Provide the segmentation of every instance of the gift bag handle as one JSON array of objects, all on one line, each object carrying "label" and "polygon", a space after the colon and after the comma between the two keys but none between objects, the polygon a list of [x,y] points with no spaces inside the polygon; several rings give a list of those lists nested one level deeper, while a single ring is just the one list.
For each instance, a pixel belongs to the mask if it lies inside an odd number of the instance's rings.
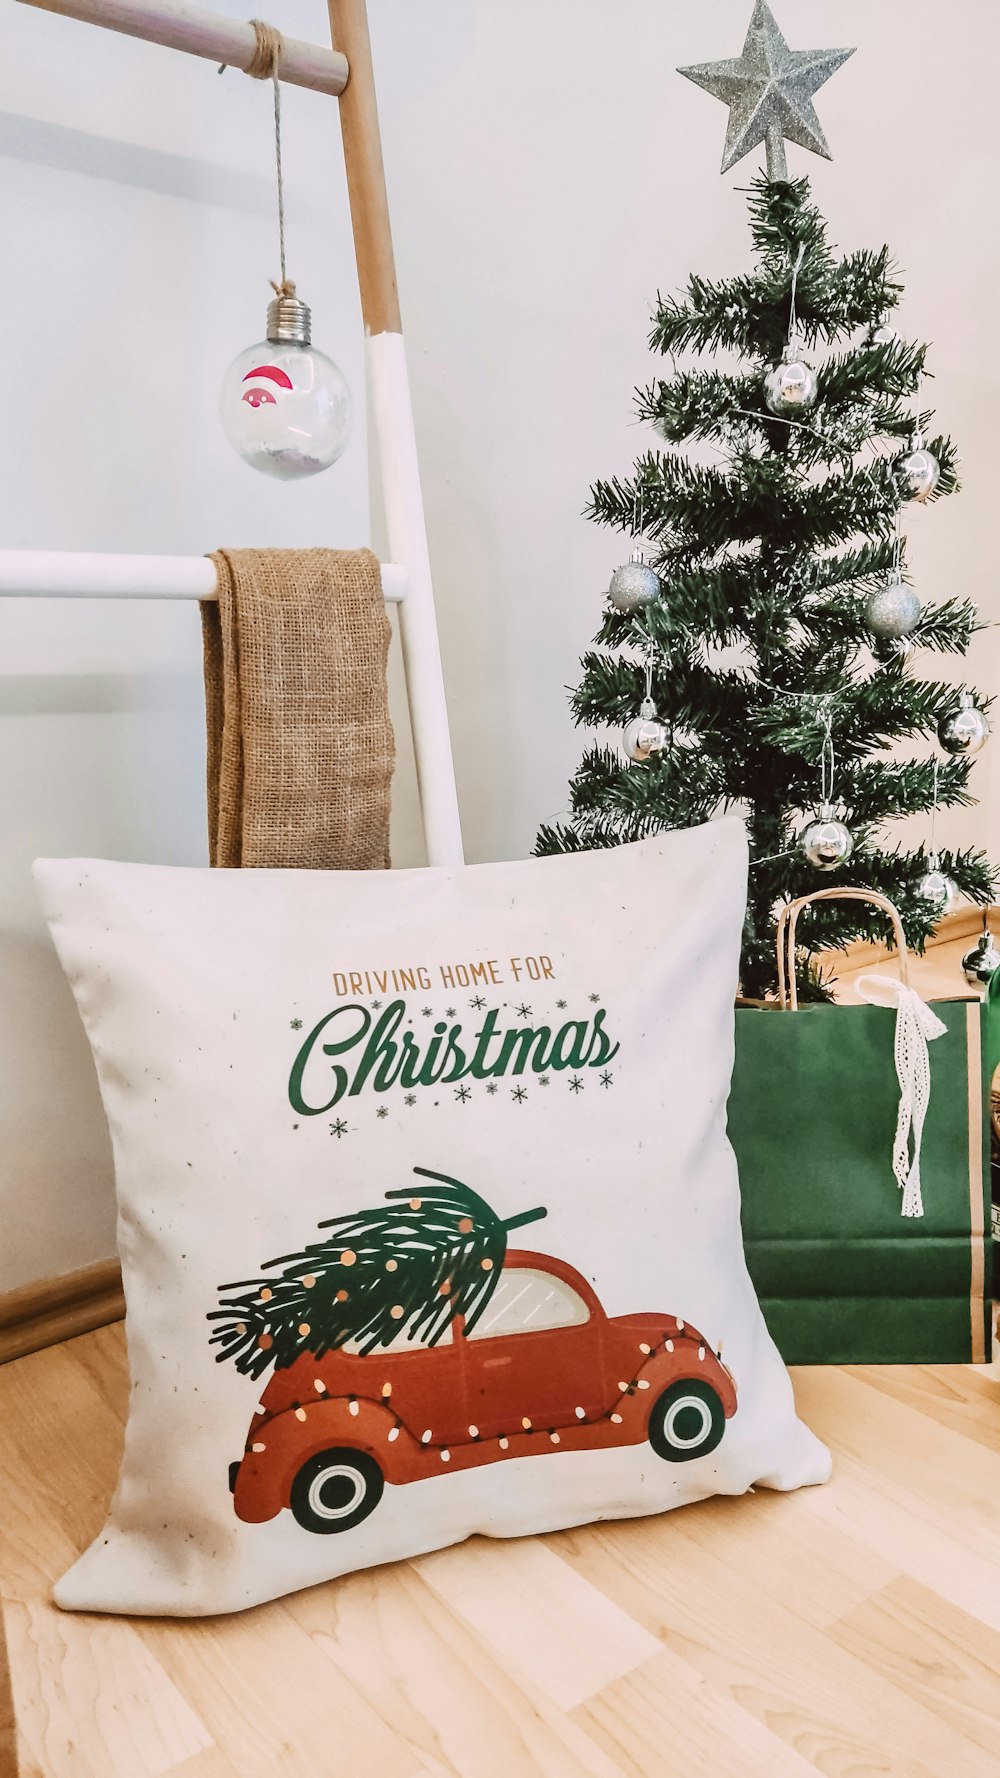
[{"label": "gift bag handle", "polygon": [[850,887],[831,888],[814,892],[784,905],[779,915],[777,931],[778,987],[780,1005],[783,1010],[797,1011],[798,999],[795,971],[795,948],[797,920],[800,913],[814,902],[830,900],[851,900],[862,901],[880,908],[891,920],[897,952],[900,979],[904,986],[909,986],[909,965],[907,945],[899,913],[892,901],[875,891]]}]

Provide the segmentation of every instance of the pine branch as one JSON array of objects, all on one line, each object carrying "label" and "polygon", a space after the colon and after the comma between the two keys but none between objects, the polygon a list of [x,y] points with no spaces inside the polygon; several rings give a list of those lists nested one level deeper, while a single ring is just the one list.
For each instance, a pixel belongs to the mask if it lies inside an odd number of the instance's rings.
[{"label": "pine branch", "polygon": [[507,1231],[546,1215],[542,1207],[502,1221],[468,1185],[419,1166],[413,1171],[429,1184],[385,1193],[388,1207],[338,1217],[318,1225],[334,1232],[300,1252],[264,1263],[269,1277],[220,1286],[220,1307],[207,1317],[220,1324],[211,1336],[219,1363],[231,1357],[240,1371],[256,1378],[273,1362],[280,1369],[292,1363],[304,1350],[318,1355],[351,1341],[363,1355],[405,1337],[434,1346],[458,1314],[465,1317],[467,1332],[472,1330],[494,1291],[506,1254]]}]

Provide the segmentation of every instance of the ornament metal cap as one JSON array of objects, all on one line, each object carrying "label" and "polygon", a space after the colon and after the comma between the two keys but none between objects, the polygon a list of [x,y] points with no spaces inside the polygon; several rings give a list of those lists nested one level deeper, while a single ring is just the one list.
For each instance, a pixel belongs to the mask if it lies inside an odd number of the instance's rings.
[{"label": "ornament metal cap", "polygon": [[311,345],[311,311],[308,305],[296,296],[294,282],[287,281],[280,285],[274,285],[275,295],[268,305],[267,316],[266,337],[271,344],[293,343],[305,346]]},{"label": "ornament metal cap", "polygon": [[632,551],[629,559],[631,563],[636,564],[644,565],[646,561],[645,553],[640,546],[636,546]]}]

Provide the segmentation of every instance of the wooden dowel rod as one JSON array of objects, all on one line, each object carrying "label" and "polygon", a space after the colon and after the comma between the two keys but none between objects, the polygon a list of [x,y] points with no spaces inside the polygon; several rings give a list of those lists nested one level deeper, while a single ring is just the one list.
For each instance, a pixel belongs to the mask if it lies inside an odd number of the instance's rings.
[{"label": "wooden dowel rod", "polygon": [[[22,4],[108,29],[246,71],[256,52],[256,35],[251,24],[170,0],[19,0]],[[284,36],[279,75],[284,82],[335,96],[343,92],[348,80],[348,60],[336,51]],[[266,14],[266,0],[262,2],[261,11]]]},{"label": "wooden dowel rod", "polygon": [[363,319],[367,334],[401,333],[401,322],[365,0],[328,0],[332,45],[344,56],[351,72],[340,101],[340,115]]}]

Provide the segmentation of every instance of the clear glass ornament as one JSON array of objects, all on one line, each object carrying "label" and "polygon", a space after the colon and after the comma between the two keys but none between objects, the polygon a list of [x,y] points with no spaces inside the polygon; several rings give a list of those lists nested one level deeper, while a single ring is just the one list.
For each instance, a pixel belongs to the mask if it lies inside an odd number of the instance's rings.
[{"label": "clear glass ornament", "polygon": [[653,753],[662,751],[668,741],[668,731],[665,724],[657,718],[654,701],[647,697],[640,706],[640,715],[627,724],[622,736],[622,745],[625,756],[630,762],[641,762],[649,759]]},{"label": "clear glass ornament", "polygon": [[242,351],[226,371],[220,394],[220,414],[227,438],[244,461],[257,470],[283,480],[301,479],[327,469],[342,455],[351,431],[351,399],[348,384],[336,364],[311,344],[311,318],[308,306],[294,295],[294,288],[285,287],[267,307],[267,339]]},{"label": "clear glass ornament", "polygon": [[951,879],[942,871],[938,855],[932,852],[929,856],[927,869],[918,880],[915,886],[915,892],[920,898],[929,903],[942,915],[950,910],[957,899],[957,890]]},{"label": "clear glass ornament", "polygon": [[831,804],[824,802],[799,836],[799,847],[804,857],[814,868],[824,871],[835,870],[848,861],[854,849],[854,838],[847,826],[837,817]]},{"label": "clear glass ornament", "polygon": [[800,341],[790,337],[783,361],[772,368],[764,378],[765,403],[772,413],[781,416],[810,409],[818,398],[818,380],[816,371],[803,359]]},{"label": "clear glass ornament", "polygon": [[961,966],[966,980],[971,983],[989,983],[1000,966],[1000,952],[989,928],[988,917],[984,916],[983,932],[975,946],[963,956]]},{"label": "clear glass ornament", "polygon": [[914,440],[911,449],[895,460],[894,469],[897,485],[904,500],[920,502],[926,501],[937,487],[940,477],[940,466],[933,454],[925,447],[922,437],[918,435]]},{"label": "clear glass ornament", "polygon": [[985,744],[990,734],[989,722],[985,714],[976,704],[972,694],[961,693],[958,708],[941,718],[938,727],[938,738],[945,751],[954,756],[977,754]]}]

